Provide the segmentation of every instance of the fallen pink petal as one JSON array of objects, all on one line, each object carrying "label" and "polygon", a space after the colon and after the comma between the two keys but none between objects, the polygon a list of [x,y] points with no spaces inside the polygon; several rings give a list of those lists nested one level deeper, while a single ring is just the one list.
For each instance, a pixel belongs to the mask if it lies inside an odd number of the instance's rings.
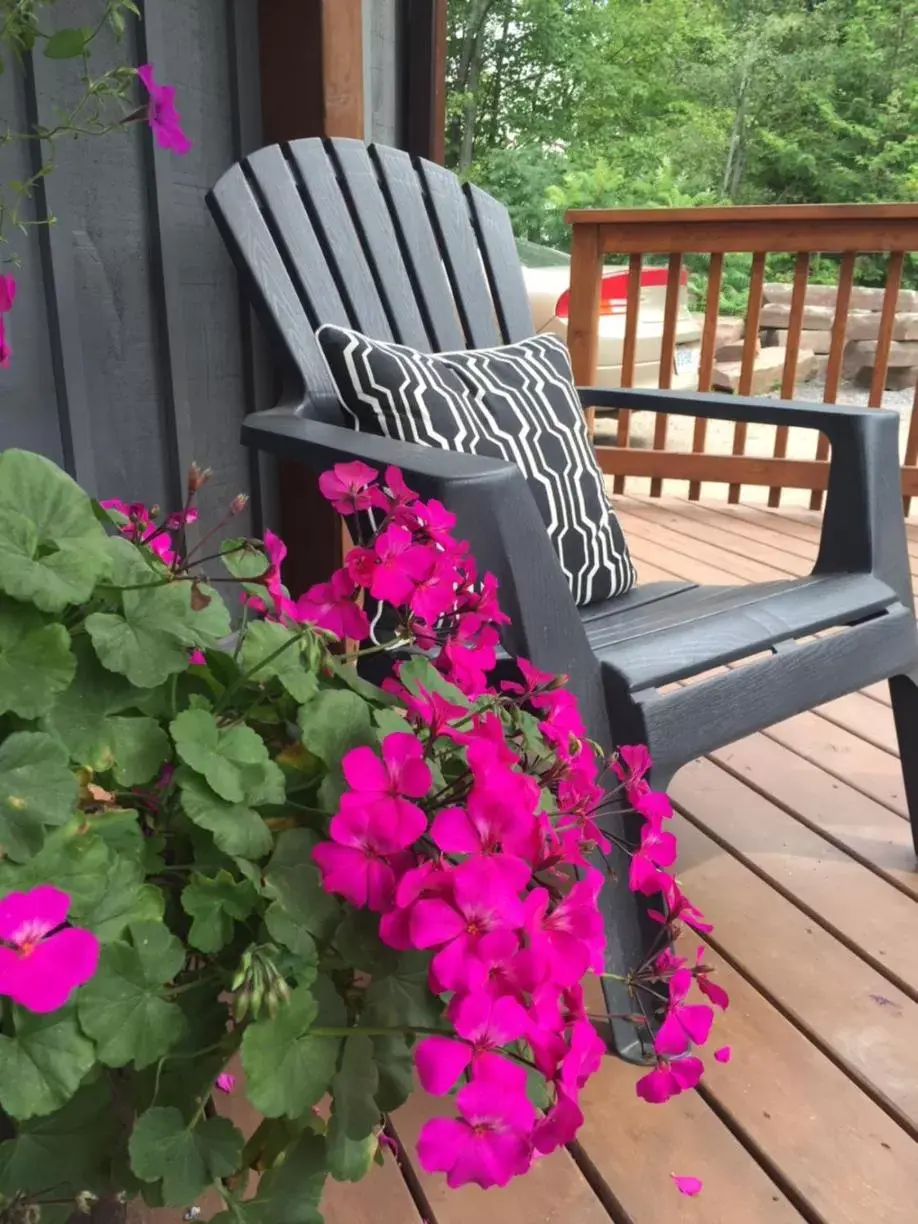
[{"label": "fallen pink petal", "polygon": [[713,1055],[716,1061],[722,1064],[726,1064],[729,1063],[732,1057],[732,1048],[729,1046],[724,1046],[715,1051]]},{"label": "fallen pink petal", "polygon": [[215,1083],[217,1089],[226,1094],[231,1094],[234,1090],[236,1086],[236,1078],[232,1073],[224,1072],[217,1076]]},{"label": "fallen pink petal", "polygon": [[699,1178],[691,1176],[679,1176],[671,1173],[671,1177],[680,1193],[688,1197],[695,1197],[700,1193],[703,1188],[703,1183]]}]

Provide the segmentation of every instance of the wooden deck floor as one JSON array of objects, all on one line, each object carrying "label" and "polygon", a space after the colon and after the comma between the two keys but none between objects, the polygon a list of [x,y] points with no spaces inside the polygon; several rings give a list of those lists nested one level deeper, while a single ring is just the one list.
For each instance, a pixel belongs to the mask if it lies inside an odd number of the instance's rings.
[{"label": "wooden deck floor", "polygon": [[[679,874],[686,890],[716,925],[708,959],[717,963],[733,1004],[718,1025],[718,1039],[734,1047],[731,1065],[710,1064],[705,1087],[663,1107],[646,1106],[633,1095],[638,1071],[610,1057],[586,1091],[586,1123],[574,1151],[556,1153],[504,1191],[447,1191],[441,1180],[390,1160],[359,1187],[332,1186],[323,1209],[328,1224],[476,1224],[599,1224],[610,1219],[629,1224],[788,1224],[916,1224],[918,1217],[918,875],[909,832],[888,695],[880,684],[736,743],[682,770],[672,786],[681,845]],[[805,573],[815,557],[818,518],[802,510],[782,511],[624,497],[616,500],[643,579],[678,577],[712,583],[767,580]],[[422,1123],[436,1105],[419,1094],[392,1121],[409,1153]],[[669,1173],[699,1175],[706,1185],[699,1199],[682,1198],[671,1183]],[[918,527],[912,527],[909,553],[918,577]]]}]

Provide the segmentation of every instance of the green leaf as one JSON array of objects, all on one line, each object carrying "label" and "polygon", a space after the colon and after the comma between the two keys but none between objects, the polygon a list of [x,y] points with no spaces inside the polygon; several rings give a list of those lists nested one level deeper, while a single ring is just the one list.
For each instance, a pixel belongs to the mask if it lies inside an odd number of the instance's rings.
[{"label": "green leaf", "polygon": [[311,1035],[310,1030],[318,1014],[318,1003],[308,987],[302,986],[293,991],[289,1001],[273,1019],[260,1019],[246,1029],[241,1048],[247,1095],[252,1104],[268,1117],[298,1117],[318,1102],[327,1090],[335,1071],[340,1039]]},{"label": "green leaf", "polygon": [[0,604],[0,715],[9,711],[23,718],[32,719],[48,713],[58,695],[70,685],[76,669],[76,662],[70,648],[70,637],[63,625],[49,622],[33,608],[4,600]]},{"label": "green leaf", "polygon": [[324,762],[329,772],[321,791],[322,798],[331,808],[336,804],[344,786],[340,760],[349,750],[362,745],[375,745],[377,741],[373,728],[370,708],[360,696],[348,690],[328,689],[321,691],[299,710],[298,720],[305,747]]},{"label": "green leaf", "polygon": [[233,938],[234,920],[246,920],[258,901],[258,893],[250,881],[235,881],[228,871],[220,871],[215,878],[194,874],[181,895],[182,908],[194,919],[187,939],[190,944],[201,951],[211,953],[219,951]]},{"label": "green leaf", "polygon": [[403,662],[399,670],[399,680],[409,691],[418,696],[421,688],[440,695],[451,703],[466,708],[470,705],[469,699],[455,686],[449,683],[425,657],[416,656]]},{"label": "green leaf", "polygon": [[271,764],[265,743],[257,733],[249,727],[237,724],[221,727],[212,713],[201,709],[188,709],[171,722],[170,729],[179,757],[189,766],[204,777],[213,791],[226,801],[236,803],[248,798]]},{"label": "green leaf", "polygon": [[372,1133],[380,1119],[380,1110],[374,1098],[378,1087],[378,1073],[374,1058],[374,1051],[371,1039],[362,1033],[347,1038],[344,1042],[339,1068],[332,1082],[332,1091],[337,1119],[345,1134],[351,1139],[361,1139]]},{"label": "green leaf", "polygon": [[310,670],[303,653],[303,646],[298,634],[278,622],[258,621],[248,625],[245,632],[241,655],[243,666],[247,672],[254,672],[252,680],[260,683],[276,676],[286,691],[299,703],[307,702],[317,694],[318,682],[316,674]]},{"label": "green leaf", "polygon": [[91,35],[91,31],[78,28],[66,28],[57,31],[49,37],[45,45],[44,54],[47,59],[65,59],[74,58],[81,55]]},{"label": "green leaf", "polygon": [[114,735],[108,716],[133,708],[146,694],[133,688],[125,678],[114,674],[101,666],[86,635],[82,635],[75,640],[76,673],[70,686],[58,696],[44,721],[43,727],[63,743],[74,762],[98,772],[111,770],[114,759]]},{"label": "green leaf", "polygon": [[241,1160],[243,1137],[228,1119],[219,1117],[206,1118],[192,1129],[187,1128],[180,1112],[173,1108],[153,1108],[144,1113],[135,1124],[129,1143],[129,1150],[132,1170],[139,1179],[146,1182],[161,1181],[164,1206],[187,1206],[204,1190],[216,1180],[237,1172]]},{"label": "green leaf", "polygon": [[109,1066],[121,1067],[131,1062],[140,1070],[168,1053],[184,1032],[184,1018],[179,1007],[163,997],[162,987],[180,971],[185,959],[184,948],[163,924],[141,923],[130,927],[133,944],[116,942],[103,947],[98,972],[81,992],[78,1001],[79,1020],[84,1031],[97,1042],[99,1060]]},{"label": "green leaf", "polygon": [[393,733],[401,733],[410,732],[411,729],[403,713],[395,709],[388,708],[373,711],[373,721],[379,732],[380,740]]},{"label": "green leaf", "polygon": [[386,1027],[436,1027],[441,1021],[442,1005],[430,990],[428,984],[429,955],[417,952],[408,952],[401,955],[396,970],[388,976],[373,980],[367,990],[363,1017],[368,1025]]},{"label": "green leaf", "polygon": [[32,603],[45,612],[60,612],[68,605],[86,602],[98,581],[109,572],[109,560],[105,548],[105,533],[93,514],[90,499],[69,476],[44,457],[12,448],[0,454],[0,589],[15,599]]},{"label": "green leaf", "polygon": [[358,1182],[369,1172],[378,1146],[377,1136],[371,1132],[357,1139],[350,1137],[346,1132],[335,1105],[332,1112],[326,1135],[328,1165],[331,1176],[336,1180],[342,1182]]},{"label": "green leaf", "polygon": [[211,648],[230,633],[229,617],[224,604],[217,593],[203,610],[195,611],[191,606],[191,583],[176,581],[141,590],[125,590],[122,594],[122,611],[113,613],[92,613],[86,620],[86,627],[100,661],[109,670],[124,675],[138,688],[156,688],[173,675],[187,670],[189,652],[193,647]]},{"label": "green leaf", "polygon": [[49,1115],[18,1123],[15,1137],[0,1144],[0,1194],[11,1197],[18,1193],[35,1194],[53,1185],[60,1197],[72,1197],[81,1190],[100,1188],[110,1153],[115,1145],[116,1118],[111,1107],[111,1092],[107,1080],[101,1078],[81,1088],[69,1102]]},{"label": "green leaf", "polygon": [[390,1036],[376,1036],[372,1038],[379,1083],[376,1093],[376,1103],[383,1113],[392,1113],[406,1102],[415,1088],[413,1056],[410,1043],[404,1035],[394,1034]]},{"label": "green leaf", "polygon": [[379,916],[367,910],[357,910],[349,906],[345,910],[344,917],[335,932],[333,941],[335,949],[344,959],[350,967],[370,973],[376,978],[394,972],[398,964],[398,953],[379,942]]},{"label": "green leaf", "polygon": [[0,864],[0,890],[23,890],[51,881],[71,897],[70,920],[77,925],[85,925],[83,920],[86,912],[99,903],[106,889],[107,877],[112,865],[111,853],[102,840],[90,832],[78,833],[72,825],[52,832],[39,853],[20,866],[14,868],[7,864]]},{"label": "green leaf", "polygon": [[282,1162],[261,1177],[255,1198],[236,1205],[234,1212],[222,1212],[212,1220],[210,1224],[322,1224],[322,1216],[317,1209],[324,1189],[327,1173],[326,1143],[324,1139],[306,1130],[287,1152]]},{"label": "green leaf", "polygon": [[139,860],[120,857],[118,852],[110,852],[104,892],[93,906],[80,906],[78,914],[81,924],[94,932],[104,944],[120,937],[128,925],[135,923],[161,923],[165,908],[163,894],[156,886],[143,883],[144,871]]},{"label": "green leaf", "polygon": [[119,786],[130,787],[146,783],[155,777],[164,763],[171,756],[168,736],[154,719],[146,717],[113,717],[109,720],[114,757],[114,777]]},{"label": "green leaf", "polygon": [[278,901],[273,901],[268,907],[264,915],[265,924],[272,939],[294,953],[301,961],[305,961],[306,965],[300,964],[297,969],[297,979],[300,984],[304,983],[307,965],[314,970],[317,963],[317,953],[314,939],[305,926],[295,920]]},{"label": "green leaf", "polygon": [[180,788],[184,810],[191,821],[212,834],[218,848],[228,855],[252,859],[259,859],[269,852],[273,844],[271,831],[257,811],[243,803],[234,804],[226,801],[214,792],[202,778],[183,767],[176,772],[176,780]]},{"label": "green leaf", "polygon": [[9,1115],[17,1119],[25,1119],[48,1114],[70,1101],[96,1060],[93,1044],[80,1034],[71,1006],[47,1015],[36,1015],[17,1009],[15,1016],[15,1037],[0,1035],[0,1104]]},{"label": "green leaf", "polygon": [[243,537],[225,539],[220,548],[221,558],[228,572],[234,577],[241,580],[261,578],[270,568],[270,563],[264,551],[254,542]]},{"label": "green leaf", "polygon": [[58,826],[66,823],[74,812],[78,791],[76,779],[69,769],[66,752],[54,738],[42,732],[18,732],[8,736],[0,746],[0,844],[9,857],[18,861],[36,853],[42,845],[42,826]]},{"label": "green leaf", "polygon": [[315,833],[304,828],[284,831],[279,837],[273,854],[265,870],[264,877],[268,895],[278,900],[290,918],[304,929],[320,939],[330,934],[340,914],[340,904],[322,888],[319,873],[312,861],[312,850],[320,839]]}]

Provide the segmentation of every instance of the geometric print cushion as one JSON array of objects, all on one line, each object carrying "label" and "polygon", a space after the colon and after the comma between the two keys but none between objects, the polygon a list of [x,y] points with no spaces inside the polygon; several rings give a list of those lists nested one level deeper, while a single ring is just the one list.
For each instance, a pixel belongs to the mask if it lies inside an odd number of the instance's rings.
[{"label": "geometric print cushion", "polygon": [[499,348],[428,354],[394,343],[374,340],[354,331],[325,324],[315,333],[343,409],[346,424],[354,429],[440,449],[502,459],[515,463],[526,477],[576,605],[584,606],[626,593],[637,578],[620,525],[611,508],[590,441],[566,346],[556,335],[541,335]]}]

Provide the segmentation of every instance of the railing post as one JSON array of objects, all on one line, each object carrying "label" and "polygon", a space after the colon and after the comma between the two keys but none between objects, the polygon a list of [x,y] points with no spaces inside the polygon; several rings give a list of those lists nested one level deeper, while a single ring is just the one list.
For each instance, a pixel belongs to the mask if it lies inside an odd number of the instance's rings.
[{"label": "railing post", "polygon": [[[567,337],[575,383],[579,386],[591,386],[595,384],[598,352],[598,335],[603,255],[600,242],[600,226],[590,223],[573,225],[569,316]],[[587,410],[588,429],[592,438],[595,424],[595,409],[590,406]]]}]

